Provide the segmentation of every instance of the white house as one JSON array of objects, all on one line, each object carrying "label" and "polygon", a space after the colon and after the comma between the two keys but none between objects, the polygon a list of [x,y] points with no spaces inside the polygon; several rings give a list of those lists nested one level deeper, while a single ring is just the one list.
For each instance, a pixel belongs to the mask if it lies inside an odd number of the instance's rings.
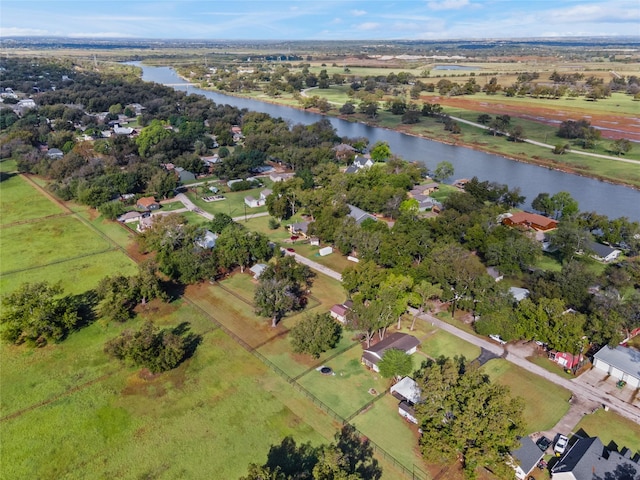
[{"label": "white house", "polygon": [[398,411],[399,415],[411,422],[418,425],[418,421],[415,415],[414,405],[420,401],[421,397],[421,390],[418,384],[410,377],[405,377],[390,388],[390,393],[399,400]]},{"label": "white house", "polygon": [[618,346],[615,349],[605,346],[594,355],[593,364],[595,368],[617,379],[625,382],[632,388],[640,388],[640,352],[634,349],[628,347]]},{"label": "white house", "polygon": [[592,257],[599,261],[607,263],[612,261],[618,258],[622,251],[613,248],[609,246],[595,242],[589,242],[588,249],[592,251]]},{"label": "white house", "polygon": [[346,321],[346,316],[353,303],[349,300],[342,304],[335,304],[330,310],[330,316],[335,319],[344,324]]}]

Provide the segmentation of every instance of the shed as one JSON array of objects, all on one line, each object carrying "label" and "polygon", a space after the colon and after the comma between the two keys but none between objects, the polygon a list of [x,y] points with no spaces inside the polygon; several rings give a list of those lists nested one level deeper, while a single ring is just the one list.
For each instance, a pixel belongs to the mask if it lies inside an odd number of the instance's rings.
[{"label": "shed", "polygon": [[267,267],[267,265],[262,263],[260,263],[252,266],[250,269],[255,279],[258,279]]},{"label": "shed", "polygon": [[614,349],[605,346],[595,354],[593,363],[594,367],[617,379],[625,382],[633,388],[640,388],[640,352],[632,348],[619,346]]},{"label": "shed", "polygon": [[319,249],[319,252],[318,252],[320,256],[325,256],[330,254],[333,253],[333,250],[331,246],[329,246]]},{"label": "shed", "polygon": [[411,377],[404,377],[390,388],[390,393],[396,398],[402,401],[402,400],[410,402],[411,404],[415,404],[419,402],[421,398],[421,390],[417,383]]}]

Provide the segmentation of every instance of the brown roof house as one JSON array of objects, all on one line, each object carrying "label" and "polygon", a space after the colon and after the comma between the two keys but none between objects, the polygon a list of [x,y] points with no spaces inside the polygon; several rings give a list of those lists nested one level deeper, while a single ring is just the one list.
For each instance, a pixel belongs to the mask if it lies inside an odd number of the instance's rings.
[{"label": "brown roof house", "polygon": [[377,372],[379,372],[378,364],[387,350],[392,349],[397,349],[403,351],[409,355],[411,355],[417,351],[417,347],[422,343],[415,337],[411,335],[400,333],[393,333],[374,345],[364,351],[361,361],[366,366]]},{"label": "brown roof house", "polygon": [[154,197],[143,197],[138,199],[136,203],[136,208],[143,210],[156,210],[160,208],[160,204],[156,201]]},{"label": "brown roof house", "polygon": [[502,223],[507,226],[517,226],[545,232],[557,228],[558,222],[555,220],[538,214],[526,212],[519,212],[503,219]]}]

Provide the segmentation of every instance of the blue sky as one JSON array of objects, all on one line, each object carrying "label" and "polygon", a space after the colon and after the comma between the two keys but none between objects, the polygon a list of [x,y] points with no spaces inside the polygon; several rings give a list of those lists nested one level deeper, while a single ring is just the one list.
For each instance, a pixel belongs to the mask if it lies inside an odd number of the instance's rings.
[{"label": "blue sky", "polygon": [[40,0],[0,0],[0,36],[60,36],[83,37],[265,40],[390,40],[397,39],[428,40],[449,39],[640,35],[640,0],[365,0],[343,1],[321,0],[176,0],[172,1],[130,0]]}]

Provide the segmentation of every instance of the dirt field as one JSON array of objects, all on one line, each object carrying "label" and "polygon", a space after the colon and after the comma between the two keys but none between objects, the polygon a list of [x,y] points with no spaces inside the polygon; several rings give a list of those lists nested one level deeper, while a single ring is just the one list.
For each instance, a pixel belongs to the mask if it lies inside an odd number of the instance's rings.
[{"label": "dirt field", "polygon": [[592,113],[586,117],[583,111],[573,111],[565,107],[559,108],[525,105],[512,105],[496,102],[488,102],[460,97],[431,97],[430,100],[441,105],[492,114],[507,114],[514,118],[520,118],[556,126],[566,120],[588,118],[591,124],[602,132],[602,137],[608,139],[626,138],[633,141],[640,142],[640,118],[631,118],[627,116]]}]

